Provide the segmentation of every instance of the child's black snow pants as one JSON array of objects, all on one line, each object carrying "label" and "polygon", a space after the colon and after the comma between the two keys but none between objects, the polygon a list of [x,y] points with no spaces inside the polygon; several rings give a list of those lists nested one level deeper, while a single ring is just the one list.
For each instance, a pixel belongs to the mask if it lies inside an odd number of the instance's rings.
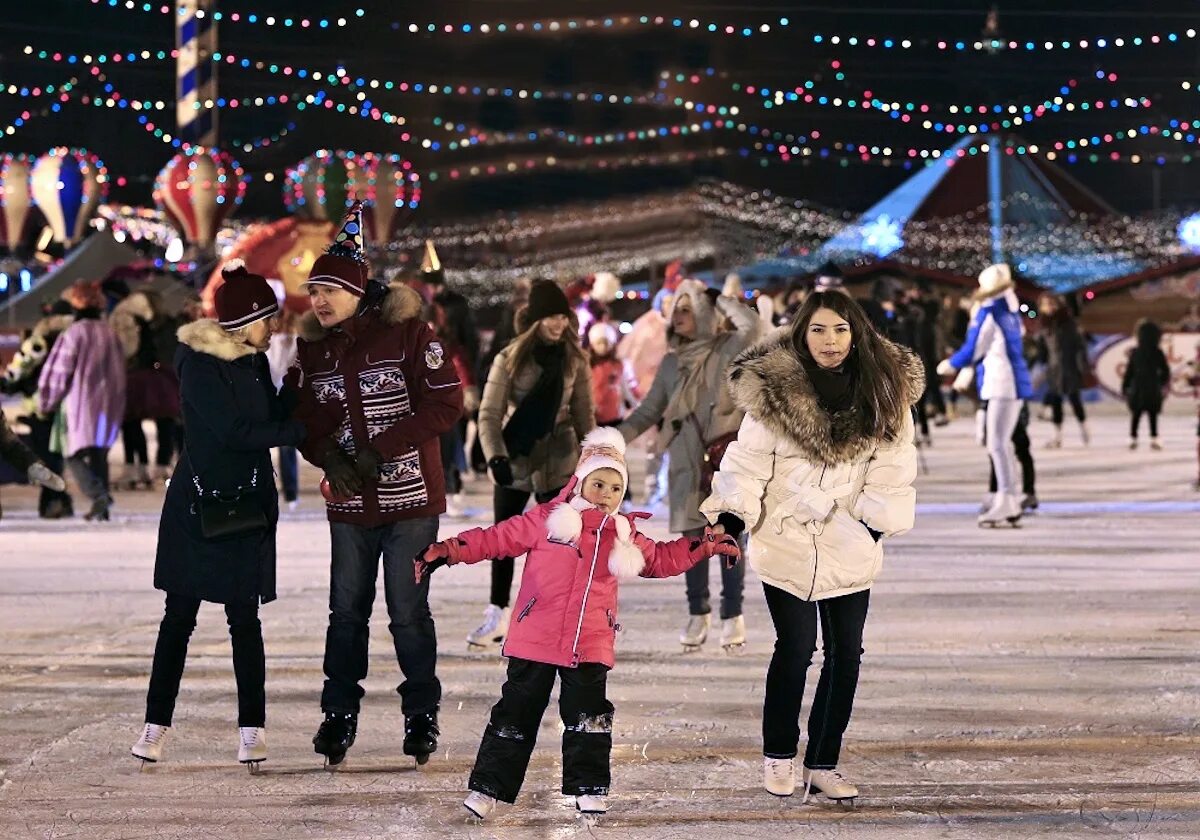
[{"label": "child's black snow pants", "polygon": [[606,699],[607,666],[596,663],[581,663],[577,668],[561,667],[511,657],[500,701],[493,707],[468,784],[470,790],[481,792],[507,803],[514,802],[521,787],[536,740],[538,729],[551,695],[556,675],[561,681],[559,710],[565,729],[562,742],[563,774],[561,793],[568,795],[607,795],[610,784],[610,760],[614,706]]}]

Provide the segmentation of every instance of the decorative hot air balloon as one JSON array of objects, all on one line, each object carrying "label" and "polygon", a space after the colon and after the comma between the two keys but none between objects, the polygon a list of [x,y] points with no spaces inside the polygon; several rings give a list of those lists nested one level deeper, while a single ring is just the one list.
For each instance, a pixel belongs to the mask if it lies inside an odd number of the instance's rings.
[{"label": "decorative hot air balloon", "polygon": [[190,243],[201,246],[211,245],[223,220],[241,204],[246,189],[247,179],[240,165],[228,152],[214,149],[192,148],[187,152],[176,154],[161,170],[155,182],[154,195],[157,204]]},{"label": "decorative hot air balloon", "polygon": [[361,171],[364,164],[364,156],[353,152],[320,150],[287,171],[284,182],[284,201],[287,208],[301,218],[319,221],[340,221],[350,203],[356,199],[366,200],[365,194],[359,195],[366,187],[366,180]]},{"label": "decorative hot air balloon", "polygon": [[19,245],[32,202],[30,183],[31,158],[25,155],[8,153],[0,157],[0,234],[10,249],[14,249]]},{"label": "decorative hot air balloon", "polygon": [[365,222],[372,242],[381,244],[389,241],[395,229],[409,218],[419,205],[421,197],[420,179],[411,162],[396,154],[370,154],[364,155],[365,164],[361,169],[366,178],[366,195]]},{"label": "decorative hot air balloon", "polygon": [[87,224],[99,204],[107,194],[108,185],[107,170],[99,157],[85,150],[59,147],[38,158],[31,172],[32,196],[51,228],[55,241],[69,246],[81,239]]}]

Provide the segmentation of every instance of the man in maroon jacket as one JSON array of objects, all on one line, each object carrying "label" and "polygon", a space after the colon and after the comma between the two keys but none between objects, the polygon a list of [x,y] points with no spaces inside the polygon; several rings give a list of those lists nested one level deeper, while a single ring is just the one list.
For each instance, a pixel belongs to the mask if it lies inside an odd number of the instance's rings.
[{"label": "man in maroon jacket", "polygon": [[461,384],[454,367],[431,329],[419,316],[422,303],[417,293],[400,284],[387,287],[370,280],[362,246],[361,206],[353,206],[330,250],[315,261],[306,284],[313,311],[302,324],[297,359],[287,379],[299,399],[298,416],[306,419],[311,435],[301,450],[306,459],[324,470],[332,553],[330,609],[324,664],[325,680],[321,703],[325,718],[314,738],[314,748],[332,764],[338,764],[354,741],[368,663],[369,623],[381,554],[390,629],[404,680],[398,688],[405,717],[404,752],[423,764],[437,746],[440,684],[436,676],[436,633],[428,602],[428,583],[415,584],[411,570],[414,555],[437,538],[439,514],[445,512],[445,491],[438,437],[459,419],[463,408]]}]

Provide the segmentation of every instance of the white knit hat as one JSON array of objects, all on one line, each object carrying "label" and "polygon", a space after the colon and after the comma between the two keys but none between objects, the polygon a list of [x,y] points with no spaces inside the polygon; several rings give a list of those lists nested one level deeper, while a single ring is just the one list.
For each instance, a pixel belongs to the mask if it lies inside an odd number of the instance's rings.
[{"label": "white knit hat", "polygon": [[998,263],[989,266],[981,272],[978,279],[979,287],[974,296],[977,299],[983,300],[997,296],[1014,286],[1010,268],[1006,263]]},{"label": "white knit hat", "polygon": [[574,475],[582,482],[588,475],[597,470],[605,468],[616,470],[621,476],[624,484],[628,488],[628,474],[625,459],[625,442],[623,436],[617,429],[610,427],[598,427],[586,435],[581,446],[581,456]]}]

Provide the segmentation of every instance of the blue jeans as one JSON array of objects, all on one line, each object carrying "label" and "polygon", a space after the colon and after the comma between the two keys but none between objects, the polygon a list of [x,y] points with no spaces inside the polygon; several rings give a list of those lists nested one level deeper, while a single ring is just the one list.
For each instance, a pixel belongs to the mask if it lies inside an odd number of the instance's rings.
[{"label": "blue jeans", "polygon": [[325,682],[321,702],[322,710],[357,714],[364,692],[360,684],[368,672],[369,621],[375,597],[380,555],[383,559],[385,595],[397,660],[404,679],[398,688],[405,717],[435,710],[441,699],[441,687],[436,675],[437,644],[435,627],[428,603],[428,578],[419,585],[415,582],[413,560],[418,552],[437,539],[438,520],[436,516],[402,521],[373,528],[335,522],[330,524],[332,553],[329,627],[327,633],[324,663]]}]

